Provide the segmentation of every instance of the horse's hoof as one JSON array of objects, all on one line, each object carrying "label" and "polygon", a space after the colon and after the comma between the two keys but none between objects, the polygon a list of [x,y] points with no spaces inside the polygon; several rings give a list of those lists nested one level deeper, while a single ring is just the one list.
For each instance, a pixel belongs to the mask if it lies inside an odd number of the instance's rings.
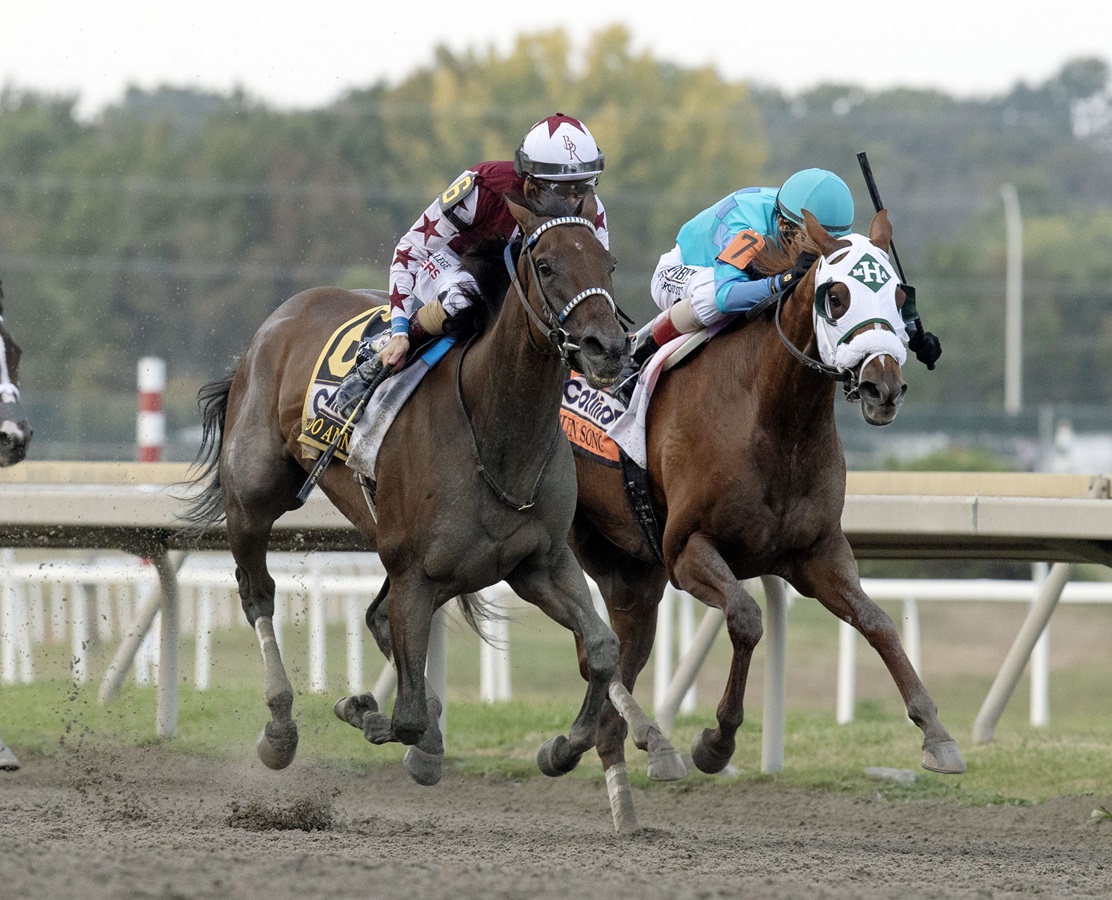
[{"label": "horse's hoof", "polygon": [[260,759],[269,769],[278,770],[288,767],[295,757],[298,744],[298,734],[296,724],[291,720],[283,723],[268,722],[260,734],[257,743],[257,752]]},{"label": "horse's hoof", "polygon": [[545,742],[537,752],[537,764],[543,774],[552,777],[559,777],[573,770],[581,758],[582,753],[573,753],[570,749],[570,742],[566,736],[560,735]]},{"label": "horse's hoof", "polygon": [[429,786],[437,784],[442,778],[444,766],[444,754],[442,750],[439,754],[424,752],[417,744],[408,748],[403,759],[404,767],[412,779],[419,784]]},{"label": "horse's hoof", "polygon": [[715,732],[711,729],[705,729],[693,740],[692,751],[692,759],[696,767],[702,772],[708,774],[717,774],[723,771],[729,763],[730,753],[723,755],[711,749],[710,742]]},{"label": "horse's hoof", "polygon": [[650,780],[659,782],[676,781],[684,778],[688,774],[687,769],[679,752],[674,747],[669,747],[648,752],[647,773]]},{"label": "horse's hoof", "polygon": [[963,774],[966,770],[966,766],[958,748],[956,741],[949,740],[923,746],[922,758],[921,763],[924,769],[941,774]]},{"label": "horse's hoof", "polygon": [[377,704],[372,694],[363,694],[365,695],[342,697],[336,702],[333,709],[335,714],[339,719],[356,728],[362,730],[364,718],[367,713],[377,713]]}]

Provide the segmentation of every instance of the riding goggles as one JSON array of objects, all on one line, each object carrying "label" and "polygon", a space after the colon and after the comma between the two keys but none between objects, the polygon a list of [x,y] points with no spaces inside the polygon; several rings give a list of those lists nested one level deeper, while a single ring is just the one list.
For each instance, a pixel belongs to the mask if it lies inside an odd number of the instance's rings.
[{"label": "riding goggles", "polygon": [[584,180],[574,181],[551,181],[540,178],[534,179],[546,190],[564,199],[581,198],[598,185],[598,175]]}]

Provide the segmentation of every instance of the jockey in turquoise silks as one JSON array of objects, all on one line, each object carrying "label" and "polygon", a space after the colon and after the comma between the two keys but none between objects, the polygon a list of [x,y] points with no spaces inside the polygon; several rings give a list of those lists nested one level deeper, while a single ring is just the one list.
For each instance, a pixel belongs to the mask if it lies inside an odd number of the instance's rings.
[{"label": "jockey in turquoise silks", "polygon": [[[809,210],[830,235],[841,237],[851,233],[854,214],[853,198],[847,184],[834,172],[813,167],[792,174],[780,187],[746,187],[734,192],[692,218],[679,229],[675,247],[662,255],[650,282],[650,294],[662,312],[636,335],[632,359],[640,364],[660,347],[677,336],[717,324],[726,318],[750,312],[796,282],[809,270],[816,257],[803,252],[790,271],[766,277],[756,273],[751,264],[758,251],[770,241],[787,250],[803,223],[803,210]],[[937,338],[923,331],[917,318],[907,323],[914,351],[916,342],[931,346],[917,355],[932,368],[940,353]]]}]

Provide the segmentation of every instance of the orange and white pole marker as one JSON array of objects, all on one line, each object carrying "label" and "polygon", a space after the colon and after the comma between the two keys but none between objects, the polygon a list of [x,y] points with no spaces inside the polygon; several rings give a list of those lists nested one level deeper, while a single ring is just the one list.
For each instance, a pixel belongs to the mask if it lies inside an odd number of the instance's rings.
[{"label": "orange and white pole marker", "polygon": [[165,425],[163,409],[163,395],[166,384],[166,365],[163,359],[156,357],[144,357],[139,360],[138,371],[137,461],[142,462],[160,462],[165,439]]}]

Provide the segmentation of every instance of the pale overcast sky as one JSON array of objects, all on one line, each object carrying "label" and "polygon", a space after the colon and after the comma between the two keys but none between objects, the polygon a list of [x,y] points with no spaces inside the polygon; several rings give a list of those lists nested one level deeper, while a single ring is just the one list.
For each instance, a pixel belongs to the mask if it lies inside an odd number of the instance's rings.
[{"label": "pale overcast sky", "polygon": [[383,79],[395,83],[415,69],[431,65],[437,44],[457,51],[509,48],[517,35],[563,28],[580,49],[588,36],[612,24],[625,24],[632,32],[634,49],[685,66],[713,65],[728,80],[754,80],[793,92],[833,80],[873,89],[893,86],[934,87],[960,96],[984,96],[1008,90],[1018,79],[1038,84],[1078,56],[1096,56],[1112,64],[1112,1],[1068,0],[1028,8],[995,0],[935,0],[925,3],[797,0],[780,3],[687,2],[654,4],[639,0],[561,3],[544,0],[512,3],[385,2],[321,0],[302,4],[201,0],[164,4],[127,0],[40,0],[34,3],[4,0],[0,14],[0,86],[79,95],[85,115],[120,99],[129,84],[149,89],[164,84],[219,92],[241,87],[254,97],[281,108],[326,105],[351,87],[365,87]]}]

